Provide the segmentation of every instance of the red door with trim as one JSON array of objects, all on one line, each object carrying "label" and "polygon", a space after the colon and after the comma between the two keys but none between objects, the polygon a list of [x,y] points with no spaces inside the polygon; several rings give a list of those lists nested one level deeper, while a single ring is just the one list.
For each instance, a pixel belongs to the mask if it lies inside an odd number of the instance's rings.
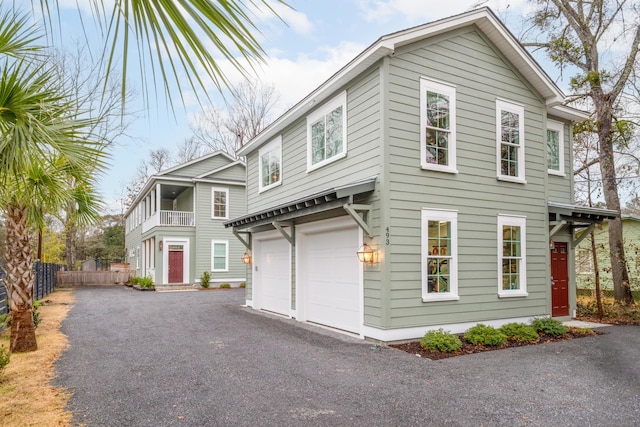
[{"label": "red door with trim", "polygon": [[555,242],[554,247],[551,251],[551,270],[552,292],[552,317],[569,316],[569,297],[568,274],[568,250],[567,243]]},{"label": "red door with trim", "polygon": [[168,256],[168,279],[169,283],[183,283],[183,251],[170,250]]}]

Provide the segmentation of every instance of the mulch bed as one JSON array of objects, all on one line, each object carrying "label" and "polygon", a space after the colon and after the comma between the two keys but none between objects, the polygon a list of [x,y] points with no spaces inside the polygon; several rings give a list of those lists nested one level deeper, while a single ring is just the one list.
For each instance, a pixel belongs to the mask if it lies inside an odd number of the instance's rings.
[{"label": "mulch bed", "polygon": [[398,349],[417,356],[433,360],[437,360],[464,355],[496,350],[510,348],[541,344],[558,341],[562,341],[603,334],[602,332],[594,331],[590,334],[578,333],[577,330],[572,329],[564,336],[556,338],[544,334],[540,334],[540,339],[532,343],[526,343],[514,341],[508,341],[502,346],[497,347],[491,346],[475,345],[465,340],[461,334],[458,335],[462,343],[462,347],[457,352],[453,353],[425,350],[427,349],[422,348],[419,341],[413,341],[405,343],[389,345],[390,347]]}]

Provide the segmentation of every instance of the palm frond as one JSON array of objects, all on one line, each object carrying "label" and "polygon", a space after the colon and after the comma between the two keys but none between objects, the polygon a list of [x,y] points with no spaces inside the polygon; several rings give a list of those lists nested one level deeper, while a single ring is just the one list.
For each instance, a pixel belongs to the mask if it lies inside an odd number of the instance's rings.
[{"label": "palm frond", "polygon": [[35,44],[40,37],[39,28],[28,23],[27,15],[21,14],[17,14],[12,10],[0,15],[0,54],[16,58],[21,58],[27,56],[35,57],[42,47]]}]

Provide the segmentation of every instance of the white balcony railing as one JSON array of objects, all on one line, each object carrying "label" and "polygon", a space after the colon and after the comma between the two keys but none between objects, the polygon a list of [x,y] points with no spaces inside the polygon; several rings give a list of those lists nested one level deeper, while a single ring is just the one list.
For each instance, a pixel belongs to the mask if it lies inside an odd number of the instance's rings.
[{"label": "white balcony railing", "polygon": [[146,219],[143,224],[143,232],[145,232],[156,226],[165,226],[186,227],[195,226],[195,217],[194,212],[178,211],[171,211],[161,210],[159,216],[157,213]]}]

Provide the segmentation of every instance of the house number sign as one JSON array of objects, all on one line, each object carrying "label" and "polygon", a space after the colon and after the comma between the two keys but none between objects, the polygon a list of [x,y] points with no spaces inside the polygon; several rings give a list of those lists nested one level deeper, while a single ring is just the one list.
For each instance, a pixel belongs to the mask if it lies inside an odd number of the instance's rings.
[{"label": "house number sign", "polygon": [[390,228],[388,227],[386,227],[385,238],[385,245],[390,245]]}]

